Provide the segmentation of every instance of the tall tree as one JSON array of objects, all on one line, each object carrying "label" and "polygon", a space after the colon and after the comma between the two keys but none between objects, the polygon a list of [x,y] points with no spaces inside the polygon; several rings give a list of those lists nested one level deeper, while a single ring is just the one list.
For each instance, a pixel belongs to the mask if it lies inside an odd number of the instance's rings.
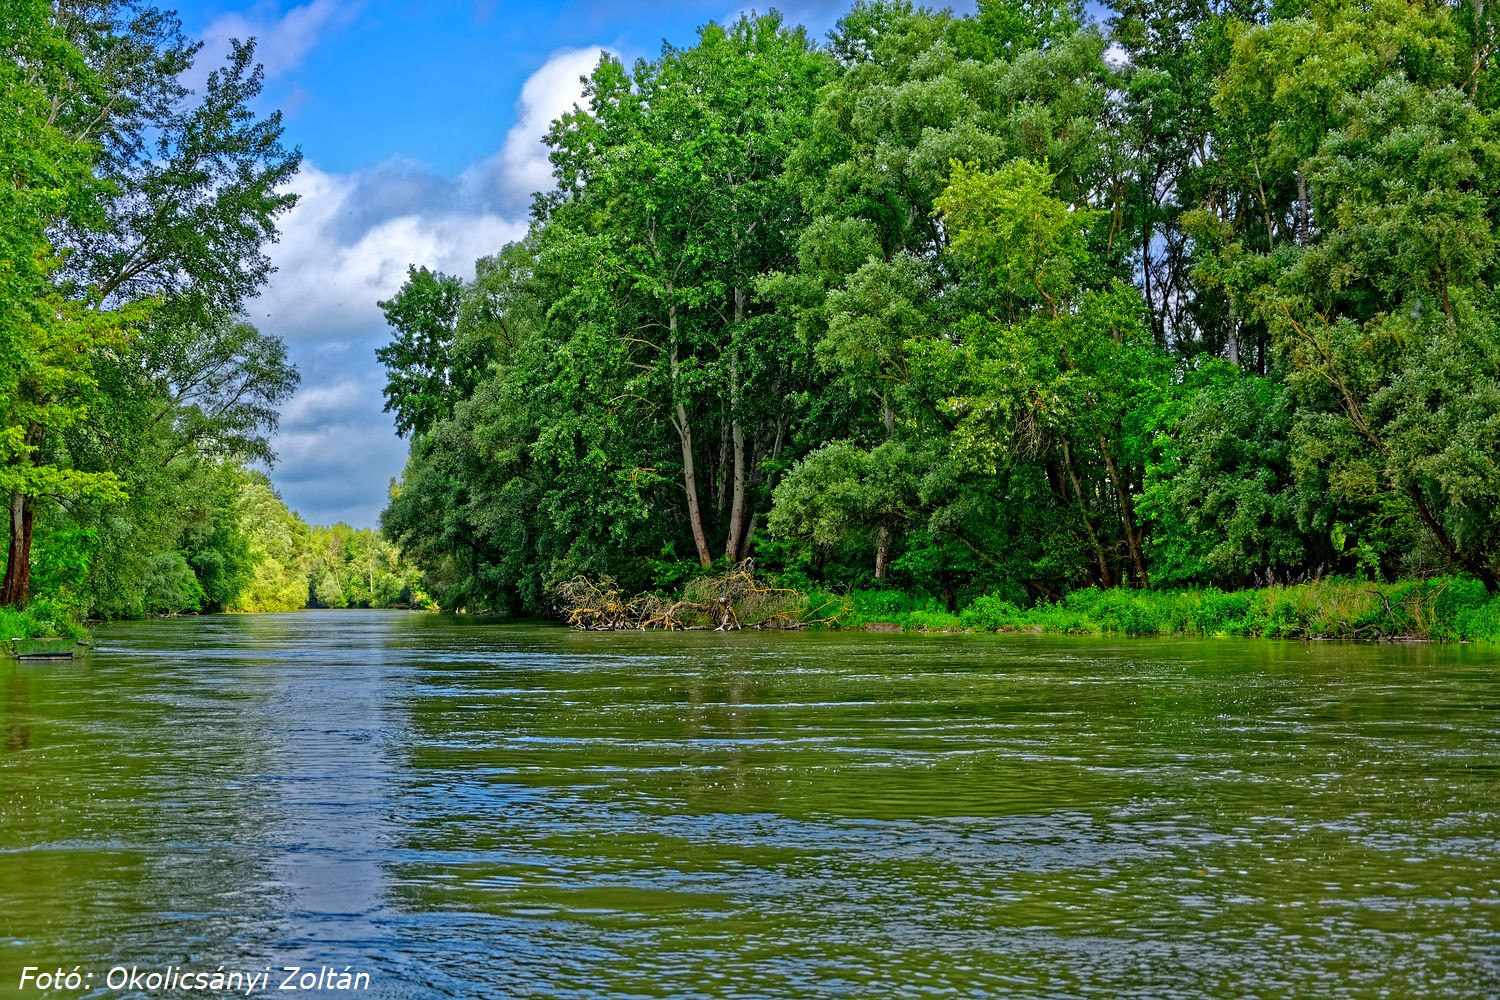
[{"label": "tall tree", "polygon": [[[638,63],[633,74],[606,58],[588,81],[588,106],[562,118],[549,135],[560,192],[543,206],[546,225],[569,232],[589,262],[569,300],[579,316],[618,337],[630,372],[618,398],[640,402],[643,416],[671,429],[677,443],[686,522],[695,552],[704,567],[712,562],[710,501],[702,487],[720,479],[719,496],[728,498],[723,554],[733,561],[744,551],[750,525],[748,489],[757,457],[774,451],[778,425],[786,432],[777,396],[751,391],[752,372],[772,390],[785,363],[764,339],[746,336],[751,319],[765,308],[754,299],[754,279],[792,253],[797,203],[780,181],[781,165],[804,129],[813,96],[829,67],[800,30],[788,30],[773,16],[741,19],[727,29],[710,23],[689,50],[666,49],[658,61]],[[710,448],[716,435],[722,440],[717,463]]]},{"label": "tall tree", "polygon": [[394,412],[399,435],[422,434],[441,418],[450,415],[456,402],[472,393],[477,372],[463,365],[455,356],[457,326],[463,285],[459,278],[411,266],[405,283],[391,299],[378,303],[395,334],[393,342],[376,350],[376,355],[387,371],[385,412]]},{"label": "tall tree", "polygon": [[[10,424],[5,482],[11,511],[9,557],[0,602],[21,602],[27,594],[35,502],[40,498],[122,496],[114,465],[129,465],[135,442],[121,442],[115,458],[90,473],[77,468],[61,432],[78,429],[85,416],[138,405],[134,397],[86,399],[101,392],[97,369],[132,354],[148,370],[154,362],[137,351],[149,314],[177,317],[194,310],[222,326],[261,285],[272,270],[263,246],[275,237],[275,219],[294,205],[295,196],[282,190],[300,163],[300,152],[282,147],[279,113],[259,120],[249,107],[261,91],[262,73],[253,62],[253,44],[236,42],[226,65],[210,73],[197,99],[179,82],[200,48],[184,39],[176,16],[123,0],[82,0],[50,6],[22,4],[5,43],[14,53],[15,85],[26,90],[34,151],[58,146],[57,165],[71,164],[77,193],[43,206],[45,225],[60,250],[31,299],[40,306],[8,392]],[[285,358],[250,346],[252,338],[241,337],[204,383],[178,379],[191,398],[171,401],[173,421],[201,422],[187,437],[207,442],[215,455],[245,451],[285,397]],[[146,337],[146,352],[161,345]]]}]

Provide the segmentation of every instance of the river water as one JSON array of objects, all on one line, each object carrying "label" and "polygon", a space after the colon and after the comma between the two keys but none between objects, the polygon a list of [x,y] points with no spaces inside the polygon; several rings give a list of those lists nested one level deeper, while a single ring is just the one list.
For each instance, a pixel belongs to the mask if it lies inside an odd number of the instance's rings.
[{"label": "river water", "polygon": [[203,995],[106,985],[112,970],[329,968],[369,973],[369,997],[1500,997],[1500,653],[1492,648],[1030,637],[771,634],[596,634],[414,614],[353,611],[152,621],[101,628],[96,652],[69,664],[0,663],[0,995],[18,995],[25,966],[92,972],[83,989],[46,996]]}]

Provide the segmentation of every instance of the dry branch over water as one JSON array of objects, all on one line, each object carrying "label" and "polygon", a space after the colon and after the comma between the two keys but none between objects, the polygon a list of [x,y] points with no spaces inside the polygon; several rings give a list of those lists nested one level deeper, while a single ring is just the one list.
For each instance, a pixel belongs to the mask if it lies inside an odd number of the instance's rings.
[{"label": "dry branch over water", "polygon": [[753,561],[747,559],[730,568],[726,573],[690,580],[680,597],[667,597],[647,592],[627,598],[614,579],[606,576],[595,579],[578,576],[556,587],[557,611],[571,628],[595,631],[660,629],[730,631],[745,628],[799,629],[814,625],[836,625],[853,607],[847,598],[830,599],[816,605],[800,590],[776,586],[755,577]]}]

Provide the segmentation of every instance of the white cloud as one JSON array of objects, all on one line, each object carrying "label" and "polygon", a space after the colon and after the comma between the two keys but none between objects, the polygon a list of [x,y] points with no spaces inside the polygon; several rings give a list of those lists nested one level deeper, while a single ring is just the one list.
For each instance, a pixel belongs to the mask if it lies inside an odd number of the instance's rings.
[{"label": "white cloud", "polygon": [[352,174],[332,174],[306,164],[292,185],[301,201],[282,221],[280,242],[269,250],[277,272],[262,295],[250,306],[251,318],[268,330],[292,341],[345,338],[384,325],[376,303],[398,291],[410,263],[470,277],[475,258],[492,253],[526,232],[526,218],[504,215],[464,197],[457,185],[395,161]]},{"label": "white cloud", "polygon": [[312,0],[283,12],[276,0],[260,0],[245,11],[223,13],[210,22],[203,33],[204,48],[194,67],[190,83],[196,86],[206,80],[209,71],[222,64],[230,49],[230,39],[248,40],[253,37],[257,39],[256,59],[263,65],[267,77],[275,77],[297,68],[327,30],[347,24],[357,11],[359,3],[348,0]]},{"label": "white cloud", "polygon": [[517,106],[516,118],[499,153],[470,167],[461,179],[464,184],[508,205],[525,207],[532,193],[552,188],[552,177],[547,148],[542,141],[551,123],[581,101],[583,94],[583,78],[592,72],[606,49],[600,45],[556,52],[525,81]]},{"label": "white cloud", "polygon": [[290,428],[311,427],[330,416],[340,417],[351,408],[365,401],[366,387],[354,378],[345,378],[335,383],[313,386],[299,393],[281,412],[282,425]]},{"label": "white cloud", "polygon": [[475,259],[495,252],[526,233],[530,193],[552,184],[542,138],[550,121],[571,108],[582,94],[581,78],[598,62],[600,47],[557,52],[524,83],[516,108],[516,119],[498,153],[470,166],[456,179],[442,178],[416,162],[397,158],[351,173],[333,173],[306,162],[292,186],[300,202],[280,223],[280,241],[268,250],[277,270],[259,298],[248,304],[249,317],[261,330],[283,337],[304,378],[302,388],[283,410],[281,427],[274,442],[280,460],[271,474],[288,503],[315,524],[341,520],[372,527],[385,501],[387,484],[403,467],[407,445],[396,437],[390,416],[382,412],[385,375],[373,352],[391,337],[376,302],[397,292],[411,263],[471,278]]},{"label": "white cloud", "polygon": [[524,234],[527,220],[499,214],[465,199],[458,186],[398,160],[359,172],[337,175],[306,164],[293,185],[302,200],[283,221],[280,242],[269,251],[278,268],[262,295],[248,306],[250,317],[261,330],[283,337],[303,376],[303,386],[283,409],[282,424],[273,444],[280,458],[272,475],[288,503],[315,524],[342,520],[360,526],[374,526],[385,499],[388,480],[401,472],[406,446],[396,438],[390,416],[382,412],[384,375],[373,354],[390,336],[376,302],[397,292],[413,262],[470,278],[474,261]]}]

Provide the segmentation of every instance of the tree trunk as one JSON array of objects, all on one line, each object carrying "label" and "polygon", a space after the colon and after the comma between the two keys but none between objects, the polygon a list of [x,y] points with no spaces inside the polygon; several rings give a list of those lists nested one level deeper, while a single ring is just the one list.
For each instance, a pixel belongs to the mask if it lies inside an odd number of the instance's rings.
[{"label": "tree trunk", "polygon": [[741,559],[749,556],[751,552],[751,547],[757,531],[761,517],[757,512],[747,519],[746,530],[740,548]]},{"label": "tree trunk", "polygon": [[1486,56],[1486,0],[1474,0],[1473,9],[1474,36],[1471,72],[1468,84],[1467,91],[1471,100],[1477,99],[1477,92]]},{"label": "tree trunk", "polygon": [[1298,202],[1298,245],[1306,245],[1310,238],[1310,202],[1307,182],[1305,176],[1299,172],[1297,176]]},{"label": "tree trunk", "polygon": [[[679,400],[675,406],[675,427],[679,435],[683,460],[683,478],[691,529],[700,563],[705,568],[711,566],[712,559],[703,526],[701,509],[697,490],[691,425],[685,405]],[[669,322],[668,327],[671,344],[670,363],[674,396],[679,366],[677,336],[677,317],[675,305],[669,308]]]},{"label": "tree trunk", "polygon": [[1062,445],[1064,464],[1073,489],[1076,503],[1087,535],[1096,553],[1098,564],[1100,587],[1107,589],[1113,586],[1112,577],[1109,570],[1107,556],[1092,525],[1084,500],[1079,479],[1071,459],[1070,448],[1065,440]]},{"label": "tree trunk", "polygon": [[713,485],[713,501],[717,515],[723,516],[725,502],[729,491],[729,463],[731,432],[729,424],[726,420],[721,426],[721,437],[718,461],[711,477]]},{"label": "tree trunk", "polygon": [[876,531],[875,579],[882,580],[887,579],[888,567],[888,561],[891,535],[889,529],[882,524]]},{"label": "tree trunk", "polygon": [[1480,559],[1476,559],[1459,552],[1451,537],[1429,507],[1419,488],[1414,484],[1408,484],[1405,491],[1413,502],[1419,517],[1433,534],[1450,559],[1473,574],[1480,580],[1490,594],[1500,593],[1500,580],[1489,566]]},{"label": "tree trunk", "polygon": [[1058,501],[1064,504],[1068,503],[1068,491],[1062,470],[1055,461],[1049,459],[1044,463],[1049,487]]},{"label": "tree trunk", "polygon": [[33,523],[33,505],[30,498],[20,491],[12,495],[10,507],[9,546],[5,577],[0,589],[0,606],[23,606],[29,597],[30,553]]},{"label": "tree trunk", "polygon": [[1153,337],[1159,346],[1165,347],[1163,334],[1159,328],[1157,312],[1152,284],[1151,255],[1150,245],[1153,231],[1153,227],[1147,204],[1145,178],[1141,177],[1142,239],[1142,269],[1144,297],[1147,303]]},{"label": "tree trunk", "polygon": [[1135,577],[1140,587],[1149,587],[1149,580],[1143,556],[1140,536],[1137,530],[1133,503],[1128,490],[1128,484],[1124,482],[1119,473],[1107,440],[1101,436],[1100,443],[1109,477],[1116,493],[1124,527],[1128,547],[1131,555]]},{"label": "tree trunk", "polygon": [[[730,350],[730,410],[733,459],[732,497],[726,545],[726,559],[731,564],[737,563],[741,556],[741,546],[744,534],[746,471],[744,434],[740,419],[740,389],[738,371],[738,350]],[[734,291],[734,320],[736,327],[743,319],[746,299],[744,291],[737,287]]]},{"label": "tree trunk", "polygon": [[1240,323],[1235,298],[1231,293],[1230,300],[1230,311],[1231,321],[1227,343],[1228,361],[1237,367],[1241,365],[1239,343],[1239,335]]}]

